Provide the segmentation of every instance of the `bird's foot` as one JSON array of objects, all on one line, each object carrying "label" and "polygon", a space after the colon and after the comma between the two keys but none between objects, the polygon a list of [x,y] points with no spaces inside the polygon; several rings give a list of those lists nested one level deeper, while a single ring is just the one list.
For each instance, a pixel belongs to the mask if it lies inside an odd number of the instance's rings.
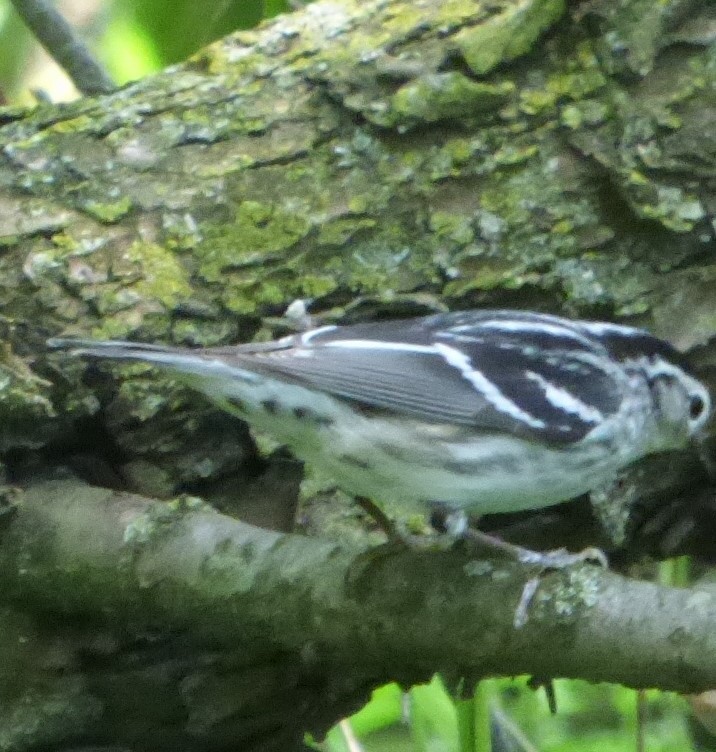
[{"label": "bird's foot", "polygon": [[482,552],[489,551],[496,553],[525,565],[536,566],[546,569],[563,569],[574,565],[592,562],[607,568],[608,564],[605,554],[597,548],[588,548],[578,553],[571,553],[564,549],[543,552],[535,551],[507,541],[478,529],[470,527],[468,517],[464,511],[450,508],[436,502],[433,506],[431,517],[431,524],[437,530],[456,541],[461,541],[471,547]]},{"label": "bird's foot", "polygon": [[503,540],[495,536],[473,529],[464,530],[462,539],[478,549],[494,551],[522,564],[539,567],[545,570],[558,570],[585,563],[593,563],[608,568],[608,560],[603,551],[594,547],[587,548],[580,552],[572,553],[563,548],[547,551],[536,551]]},{"label": "bird's foot", "polygon": [[544,570],[558,570],[585,563],[593,563],[608,568],[607,556],[599,548],[589,547],[578,553],[572,553],[564,549],[541,552],[508,542],[498,537],[471,527],[465,511],[452,509],[438,502],[433,505],[430,522],[437,535],[429,536],[411,534],[393,521],[371,499],[357,496],[356,501],[363,511],[374,520],[377,525],[387,536],[389,542],[415,549],[446,550],[457,545],[467,545],[470,549],[480,553],[491,552],[525,565],[538,567]]}]

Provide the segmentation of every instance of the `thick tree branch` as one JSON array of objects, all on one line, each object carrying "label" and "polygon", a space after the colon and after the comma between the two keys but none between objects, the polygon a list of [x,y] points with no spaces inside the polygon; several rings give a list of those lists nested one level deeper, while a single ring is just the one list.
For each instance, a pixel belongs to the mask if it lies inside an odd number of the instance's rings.
[{"label": "thick tree branch", "polygon": [[191,640],[231,649],[241,642],[246,651],[262,655],[268,650],[310,653],[310,660],[330,671],[350,665],[368,681],[427,679],[437,669],[451,676],[533,674],[543,677],[563,676],[693,692],[716,686],[716,639],[711,628],[716,618],[716,597],[704,591],[676,590],[627,579],[592,566],[543,575],[523,627],[514,628],[514,615],[528,572],[509,563],[484,560],[456,552],[414,551],[398,548],[359,549],[330,542],[263,531],[205,509],[183,509],[69,482],[35,485],[24,494],[17,515],[3,534],[0,556],[2,598],[35,610],[112,620],[116,628],[123,624],[187,634]]}]

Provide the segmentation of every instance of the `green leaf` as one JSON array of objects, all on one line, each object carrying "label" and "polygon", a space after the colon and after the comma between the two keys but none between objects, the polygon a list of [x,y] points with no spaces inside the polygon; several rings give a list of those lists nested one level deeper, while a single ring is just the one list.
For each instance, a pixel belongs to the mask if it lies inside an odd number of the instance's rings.
[{"label": "green leaf", "polygon": [[460,746],[457,711],[452,699],[446,690],[439,677],[435,676],[429,684],[414,686],[410,692],[411,707],[410,714],[412,735],[415,743],[416,752],[459,752]]}]

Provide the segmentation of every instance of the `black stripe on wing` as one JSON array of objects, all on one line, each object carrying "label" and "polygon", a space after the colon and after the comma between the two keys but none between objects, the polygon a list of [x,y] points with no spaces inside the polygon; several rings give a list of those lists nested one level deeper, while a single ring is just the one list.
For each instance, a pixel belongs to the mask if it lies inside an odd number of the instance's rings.
[{"label": "black stripe on wing", "polygon": [[[355,326],[292,337],[293,346],[283,346],[261,352],[233,351],[239,365],[316,388],[342,398],[431,421],[455,423],[486,431],[499,431],[540,441],[564,445],[579,440],[619,409],[622,393],[613,369],[605,369],[582,334],[566,332],[560,346],[549,348],[535,347],[533,330],[527,340],[518,332],[500,332],[499,337],[483,328],[477,337],[458,331],[459,337],[445,335],[445,328],[425,328],[426,319]],[[226,350],[221,355],[231,358]]]}]

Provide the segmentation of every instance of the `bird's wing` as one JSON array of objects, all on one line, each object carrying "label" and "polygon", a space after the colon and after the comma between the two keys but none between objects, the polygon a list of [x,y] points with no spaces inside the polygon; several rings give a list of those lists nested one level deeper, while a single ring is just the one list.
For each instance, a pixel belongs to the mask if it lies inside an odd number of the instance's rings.
[{"label": "bird's wing", "polygon": [[464,314],[446,314],[426,318],[342,327],[325,327],[272,343],[207,350],[203,357],[304,385],[364,405],[431,421],[456,423],[488,432],[497,431],[547,443],[565,445],[578,441],[618,411],[624,395],[623,372],[598,343],[563,319],[526,313],[521,320],[501,312],[490,317],[488,312]]},{"label": "bird's wing", "polygon": [[342,327],[328,326],[273,342],[199,350],[122,342],[53,340],[50,346],[93,357],[144,361],[196,377],[261,374],[322,391],[366,407],[382,409],[428,421],[453,423],[486,432],[501,432],[544,443],[567,445],[579,441],[619,411],[625,394],[625,376],[611,340],[616,338],[625,355],[630,338],[647,336],[645,332],[583,322],[574,322],[548,315],[511,311],[478,311]]}]

